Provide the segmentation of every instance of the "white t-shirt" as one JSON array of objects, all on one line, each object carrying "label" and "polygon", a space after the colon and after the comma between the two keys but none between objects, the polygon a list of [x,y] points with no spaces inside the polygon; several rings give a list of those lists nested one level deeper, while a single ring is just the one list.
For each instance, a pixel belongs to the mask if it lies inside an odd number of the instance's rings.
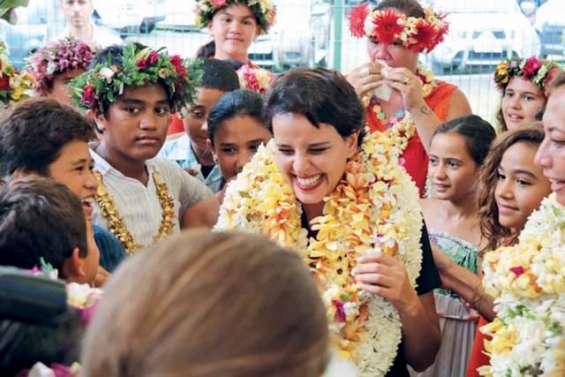
[{"label": "white t-shirt", "polygon": [[[197,202],[212,195],[211,191],[201,182],[184,171],[173,163],[161,158],[156,158],[146,161],[146,165],[149,176],[147,186],[135,179],[126,176],[112,166],[98,154],[91,150],[91,154],[94,161],[94,169],[102,174],[104,184],[128,230],[131,234],[136,244],[145,245],[150,245],[158,233],[162,217],[162,209],[152,175],[156,171],[161,179],[167,186],[169,195],[173,198],[175,214],[182,215],[185,210]],[[93,218],[94,223],[108,229],[107,221],[101,216],[98,206],[94,205]],[[174,222],[173,233],[180,232],[179,217]]]},{"label": "white t-shirt", "polygon": [[[92,24],[93,30],[92,43],[90,43],[90,47],[95,50],[98,51],[112,45],[122,45],[125,43],[118,34],[110,29],[98,25]],[[70,35],[69,29],[67,30],[56,38],[58,40],[62,39]]]}]

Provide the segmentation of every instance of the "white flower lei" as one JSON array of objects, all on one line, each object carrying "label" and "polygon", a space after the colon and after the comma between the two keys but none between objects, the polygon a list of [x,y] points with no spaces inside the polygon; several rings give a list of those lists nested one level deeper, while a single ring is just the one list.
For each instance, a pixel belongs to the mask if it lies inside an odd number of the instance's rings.
[{"label": "white flower lei", "polygon": [[493,322],[480,329],[493,339],[485,342],[485,348],[491,358],[491,365],[480,369],[481,376],[565,376],[565,208],[558,203],[553,194],[542,202],[540,209],[532,214],[520,236],[518,245],[511,247],[503,247],[485,255],[483,267],[485,273],[483,282],[487,293],[495,297],[495,310],[498,316]]},{"label": "white flower lei", "polygon": [[[283,246],[299,251],[313,272],[322,292],[323,299],[328,310],[328,317],[334,344],[342,357],[352,360],[359,368],[360,376],[383,376],[389,370],[396,355],[401,338],[401,322],[397,311],[390,303],[381,298],[358,289],[350,272],[360,255],[384,252],[398,257],[405,265],[412,286],[420,272],[422,258],[420,243],[422,220],[416,187],[398,163],[393,149],[382,134],[376,133],[367,136],[359,153],[348,162],[344,176],[332,194],[325,198],[323,215],[312,220],[312,228],[318,231],[316,238],[308,239],[307,231],[301,227],[301,209],[287,180],[273,160],[275,150],[274,141],[261,148],[234,181],[228,185],[216,229],[224,230],[235,229],[266,235]],[[374,247],[377,242],[381,245],[382,251]]]}]

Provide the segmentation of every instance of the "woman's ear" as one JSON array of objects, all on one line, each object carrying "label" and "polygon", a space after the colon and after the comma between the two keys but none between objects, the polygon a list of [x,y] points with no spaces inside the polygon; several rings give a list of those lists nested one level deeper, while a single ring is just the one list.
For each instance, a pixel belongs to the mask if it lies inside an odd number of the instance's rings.
[{"label": "woman's ear", "polygon": [[107,120],[104,114],[102,113],[94,113],[94,111],[90,110],[91,111],[92,111],[90,115],[91,118],[94,122],[96,126],[97,131],[101,133],[105,131],[107,122]]},{"label": "woman's ear", "polygon": [[359,131],[356,131],[345,139],[347,145],[348,151],[348,156],[346,157],[350,158],[354,156],[357,152],[359,148],[358,143],[359,135]]}]

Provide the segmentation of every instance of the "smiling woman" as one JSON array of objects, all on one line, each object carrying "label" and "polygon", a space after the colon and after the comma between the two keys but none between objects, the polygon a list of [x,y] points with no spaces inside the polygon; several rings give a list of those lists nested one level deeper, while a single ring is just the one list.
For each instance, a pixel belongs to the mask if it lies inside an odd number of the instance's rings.
[{"label": "smiling woman", "polygon": [[398,164],[396,155],[381,133],[364,136],[363,108],[352,86],[337,72],[321,69],[310,70],[296,69],[289,72],[275,82],[268,98],[266,109],[266,120],[273,132],[274,138],[267,147],[262,147],[233,182],[228,185],[216,229],[238,229],[262,233],[299,253],[310,268],[322,290],[334,346],[357,365],[361,376],[407,376],[406,362],[418,370],[425,369],[432,361],[439,345],[439,332],[431,290],[439,285],[439,278],[433,264],[426,231],[422,224],[416,189],[408,176]]}]

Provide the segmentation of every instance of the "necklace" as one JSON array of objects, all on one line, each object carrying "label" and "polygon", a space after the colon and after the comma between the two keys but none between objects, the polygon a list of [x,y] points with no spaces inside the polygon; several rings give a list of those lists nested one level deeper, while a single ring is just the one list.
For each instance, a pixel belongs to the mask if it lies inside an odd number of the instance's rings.
[{"label": "necklace", "polygon": [[310,237],[301,220],[302,209],[290,185],[274,161],[275,145],[272,140],[267,147],[261,147],[237,178],[227,186],[216,229],[233,229],[262,234],[299,253],[312,272],[319,286],[326,307],[332,342],[342,357],[352,360],[357,366],[362,377],[384,376],[394,360],[401,337],[401,325],[398,313],[390,303],[383,299],[359,290],[351,273],[358,256],[383,252],[402,260],[413,285],[420,270],[422,256],[419,245],[422,221],[416,189],[408,176],[398,164],[388,142],[382,133],[374,133],[366,136],[361,150],[347,163],[343,178],[331,194],[324,198],[323,213],[310,222],[316,237]]},{"label": "necklace", "polygon": [[[99,172],[94,172],[95,176],[98,182],[98,186],[95,198],[101,214],[107,222],[108,228],[111,232],[123,245],[129,256],[145,246],[135,242],[131,233],[128,229],[104,183],[102,174]],[[154,243],[169,235],[172,231],[175,217],[174,206],[174,201],[169,193],[167,185],[155,171],[152,176],[162,210],[162,218],[157,235],[153,239]]]},{"label": "necklace", "polygon": [[[368,126],[371,132],[380,132],[385,133],[391,144],[394,148],[394,152],[399,158],[406,148],[410,139],[412,138],[416,130],[415,125],[409,113],[404,111],[398,112],[393,117],[388,118],[380,103],[376,97],[364,97],[362,101],[366,108]],[[424,70],[422,67],[417,67],[416,75],[422,82],[422,96],[426,99],[433,91],[437,84],[432,72]]]}]

